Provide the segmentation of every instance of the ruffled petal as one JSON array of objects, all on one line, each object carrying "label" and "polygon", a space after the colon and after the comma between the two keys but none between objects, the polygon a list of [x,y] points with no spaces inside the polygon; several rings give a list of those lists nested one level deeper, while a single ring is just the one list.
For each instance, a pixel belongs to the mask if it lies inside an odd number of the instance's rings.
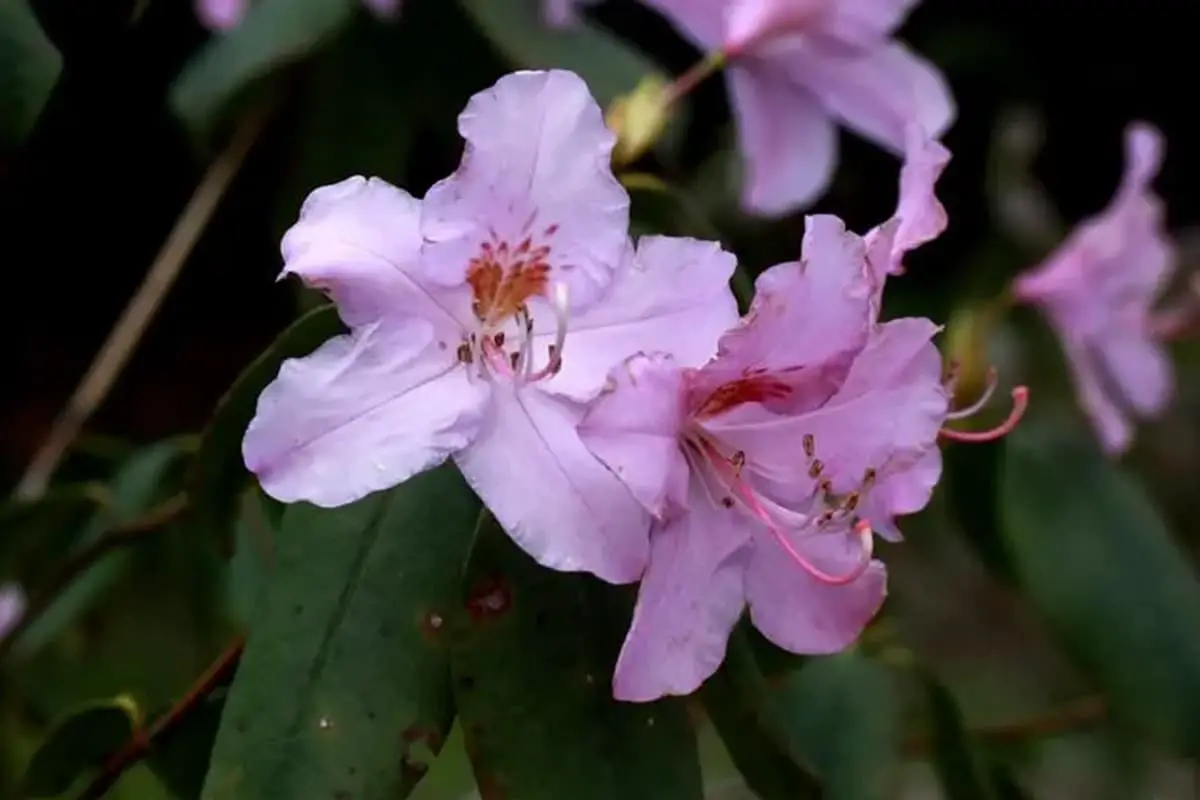
[{"label": "ruffled petal", "polygon": [[[609,294],[601,302],[570,320],[560,372],[545,384],[546,390],[585,400],[597,394],[610,370],[636,352],[659,352],[671,355],[680,367],[698,367],[715,354],[718,338],[738,321],[737,304],[728,284],[737,260],[717,243],[685,238],[650,236],[640,239],[635,259],[628,261]],[[543,348],[554,334],[543,325],[548,315],[535,316],[535,341]]]},{"label": "ruffled petal", "polygon": [[459,117],[459,129],[466,142],[462,163],[453,175],[430,188],[422,207],[421,231],[424,243],[420,269],[431,281],[448,286],[462,285],[484,268],[496,268],[495,282],[516,275],[521,279],[507,285],[497,301],[511,306],[534,296],[549,296],[550,285],[565,284],[572,309],[582,309],[605,293],[619,267],[626,248],[629,208],[629,196],[611,172],[610,158],[615,139],[583,80],[570,71],[519,71],[501,78],[493,87],[475,95]]},{"label": "ruffled petal", "polygon": [[544,566],[561,571],[587,571],[613,584],[637,581],[646,565],[650,517],[623,483],[587,450],[576,431],[585,411],[581,405],[545,394],[535,388],[496,384],[494,408],[486,426],[474,443],[455,457],[461,472],[516,543]]},{"label": "ruffled petal", "polygon": [[488,384],[471,380],[450,353],[440,347],[429,324],[416,319],[401,327],[372,326],[328,341],[309,356],[284,362],[276,379],[263,392],[243,442],[243,458],[269,495],[284,502],[307,501],[322,507],[343,506],[378,490],[389,488],[437,464],[472,441],[482,424],[488,396]]},{"label": "ruffled petal", "polygon": [[670,522],[655,526],[651,536],[650,564],[640,586],[633,620],[614,671],[613,688],[617,700],[645,702],[669,695],[689,695],[718,668],[724,657],[728,638],[745,605],[743,576],[749,551],[746,519],[740,509],[714,506],[696,478],[689,489],[689,513]]}]

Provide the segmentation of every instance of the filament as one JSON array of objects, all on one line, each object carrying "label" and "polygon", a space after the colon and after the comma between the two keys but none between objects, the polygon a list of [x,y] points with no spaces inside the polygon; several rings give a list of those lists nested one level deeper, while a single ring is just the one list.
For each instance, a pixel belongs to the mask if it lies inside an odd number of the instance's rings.
[{"label": "filament", "polygon": [[967,443],[982,443],[994,441],[1007,435],[1016,427],[1028,407],[1028,387],[1020,386],[1012,390],[1013,406],[1007,418],[998,426],[989,430],[976,432],[958,431],[947,428],[942,428],[939,433],[949,440]]},{"label": "filament", "polygon": [[964,408],[952,411],[947,414],[947,419],[958,420],[972,416],[982,410],[991,400],[998,386],[998,375],[996,369],[993,367],[988,370],[987,377],[987,384],[980,398],[974,403]]}]

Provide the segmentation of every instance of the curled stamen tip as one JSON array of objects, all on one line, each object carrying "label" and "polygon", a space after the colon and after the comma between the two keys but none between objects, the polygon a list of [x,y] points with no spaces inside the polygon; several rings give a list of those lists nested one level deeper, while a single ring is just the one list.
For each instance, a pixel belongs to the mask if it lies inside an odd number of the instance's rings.
[{"label": "curled stamen tip", "polygon": [[1012,390],[1013,406],[1008,416],[1001,424],[990,430],[974,432],[958,431],[943,427],[940,432],[943,436],[954,441],[969,443],[983,443],[997,440],[1009,434],[1021,420],[1027,410],[1029,402],[1029,388],[1023,385],[1016,387]]}]

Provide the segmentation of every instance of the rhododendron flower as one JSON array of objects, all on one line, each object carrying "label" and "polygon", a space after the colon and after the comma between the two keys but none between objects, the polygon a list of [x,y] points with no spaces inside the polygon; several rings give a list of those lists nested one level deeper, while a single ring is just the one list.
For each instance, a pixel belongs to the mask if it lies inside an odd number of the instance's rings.
[{"label": "rhododendron flower", "polygon": [[0,586],[0,640],[9,634],[20,620],[24,612],[26,602],[24,593],[17,584],[9,583]]},{"label": "rhododendron flower", "polygon": [[939,138],[955,117],[955,105],[943,77],[933,66],[890,37],[917,0],[643,0],[666,15],[703,51],[722,51],[728,59],[727,80],[746,170],[742,201],[749,209],[766,214],[780,214],[813,201],[829,183],[837,161],[836,119],[881,146],[901,155],[906,147],[906,127],[915,123],[932,138]]},{"label": "rhododendron flower", "polygon": [[[196,0],[196,13],[202,24],[211,30],[225,31],[236,27],[246,15],[251,0]],[[401,0],[363,0],[364,4],[373,12],[384,19],[396,16],[400,12]]]},{"label": "rhododendron flower", "polygon": [[1161,162],[1162,138],[1156,130],[1143,123],[1129,126],[1125,135],[1126,172],[1114,199],[1100,214],[1081,223],[1041,266],[1018,278],[1013,287],[1015,298],[1042,308],[1063,343],[1081,404],[1108,452],[1117,453],[1128,447],[1132,437],[1131,416],[1151,418],[1165,409],[1173,389],[1172,368],[1160,340],[1173,329],[1172,312],[1156,313],[1153,307],[1174,270],[1174,250],[1164,231],[1162,204],[1150,189]]},{"label": "rhododendron flower", "polygon": [[801,262],[776,265],[758,278],[756,299],[746,322],[722,338],[718,357],[699,369],[681,368],[666,356],[636,356],[614,371],[614,387],[600,397],[579,428],[586,445],[625,482],[653,516],[650,562],[642,582],[633,622],[616,667],[613,690],[619,699],[639,701],[692,692],[721,662],[730,631],[748,604],[753,623],[775,644],[796,653],[832,653],[849,646],[879,609],[887,591],[884,565],[872,559],[872,529],[894,538],[893,517],[921,509],[940,475],[941,463],[936,441],[948,413],[940,357],[931,340],[938,327],[926,320],[903,319],[876,326],[864,243],[832,216],[809,217]]},{"label": "rhododendron flower", "polygon": [[623,484],[588,453],[576,433],[586,402],[600,392],[610,368],[643,347],[669,352],[686,364],[700,364],[714,353],[718,336],[738,315],[728,284],[735,260],[714,244],[662,237],[644,237],[634,252],[627,235],[629,199],[608,166],[614,139],[582,80],[570,72],[515,72],[470,100],[458,123],[467,145],[458,172],[432,187],[422,202],[381,180],[354,178],[313,192],[283,243],[285,270],[330,293],[350,330],[305,358],[286,362],[262,396],[244,441],[244,458],[269,495],[334,507],[390,487],[452,456],[465,477],[517,543],[549,568],[588,571],[613,582],[634,581],[643,571],[647,549],[645,513]]}]

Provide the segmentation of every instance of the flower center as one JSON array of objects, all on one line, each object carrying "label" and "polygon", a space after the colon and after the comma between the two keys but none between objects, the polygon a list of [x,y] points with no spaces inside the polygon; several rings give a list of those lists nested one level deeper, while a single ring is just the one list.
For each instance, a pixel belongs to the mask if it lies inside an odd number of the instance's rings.
[{"label": "flower center", "polygon": [[[536,245],[529,235],[514,247],[493,232],[488,240],[480,244],[480,253],[470,260],[467,267],[467,281],[473,292],[472,310],[487,333],[516,315],[532,297],[545,295],[549,285],[550,267],[548,260],[551,250],[548,245]],[[552,236],[556,226],[552,226],[545,231]]]},{"label": "flower center", "polygon": [[747,403],[763,403],[769,400],[777,400],[786,398],[794,391],[790,385],[771,376],[764,370],[753,370],[745,372],[744,377],[723,383],[700,402],[696,414],[699,418],[712,417]]}]

